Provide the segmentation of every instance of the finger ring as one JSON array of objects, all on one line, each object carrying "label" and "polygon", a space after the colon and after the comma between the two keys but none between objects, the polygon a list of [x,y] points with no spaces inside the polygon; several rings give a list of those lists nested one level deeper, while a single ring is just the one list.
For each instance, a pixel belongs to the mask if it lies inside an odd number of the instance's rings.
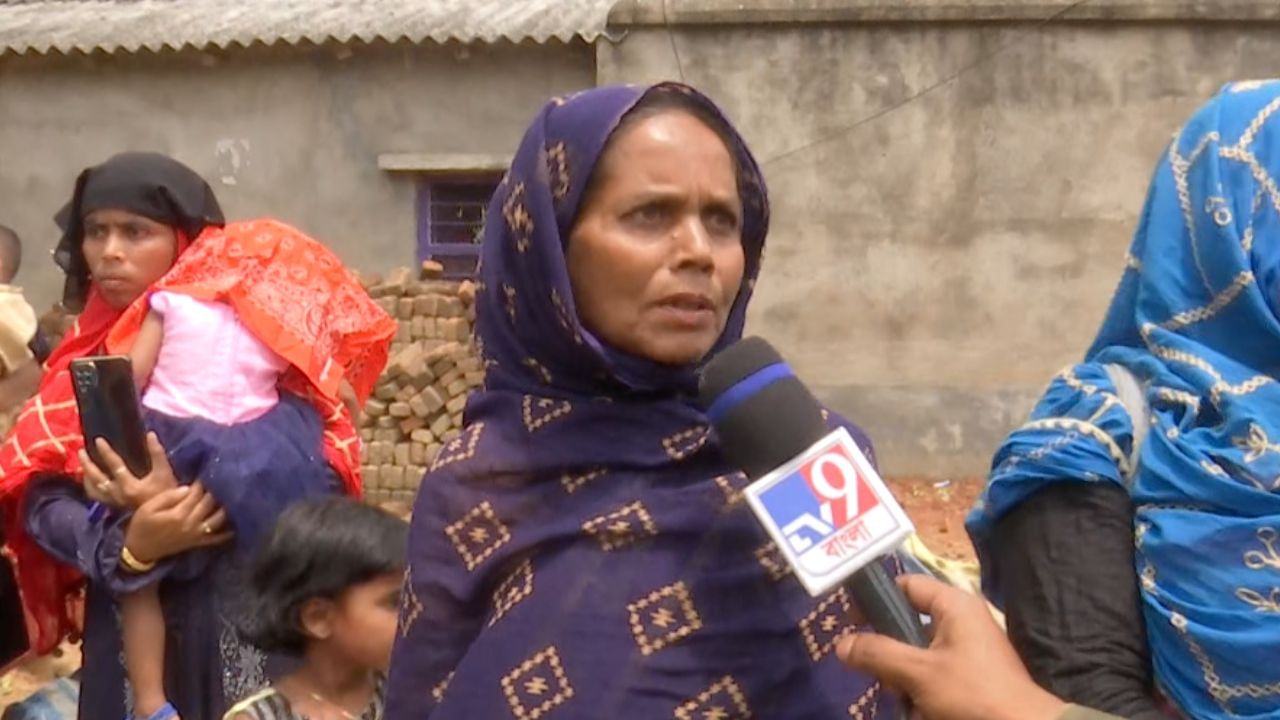
[{"label": "finger ring", "polygon": [[201,530],[204,534],[208,535],[212,534],[214,530],[208,523],[201,524]]}]

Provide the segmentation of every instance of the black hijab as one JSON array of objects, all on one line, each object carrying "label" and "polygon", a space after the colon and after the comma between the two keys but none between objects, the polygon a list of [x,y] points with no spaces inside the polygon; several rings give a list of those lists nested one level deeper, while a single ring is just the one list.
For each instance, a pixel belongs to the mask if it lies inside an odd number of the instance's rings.
[{"label": "black hijab", "polygon": [[77,179],[72,199],[54,217],[63,234],[54,254],[55,263],[67,274],[62,303],[72,312],[83,308],[90,282],[89,270],[82,251],[84,236],[83,220],[89,213],[104,209],[124,210],[175,228],[193,240],[207,227],[224,225],[224,216],[211,188],[199,175],[182,163],[162,154],[145,152],[129,152],[116,155],[99,165],[84,170]]}]

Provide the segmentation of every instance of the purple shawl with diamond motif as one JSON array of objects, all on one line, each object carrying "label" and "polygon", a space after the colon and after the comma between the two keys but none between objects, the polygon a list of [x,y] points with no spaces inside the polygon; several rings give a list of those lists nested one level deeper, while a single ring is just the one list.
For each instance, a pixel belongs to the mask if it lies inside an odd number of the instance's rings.
[{"label": "purple shawl with diamond motif", "polygon": [[[849,672],[832,653],[835,638],[850,630],[850,599],[842,590],[813,600],[792,577],[739,495],[745,479],[725,464],[705,417],[693,402],[698,366],[666,367],[617,351],[593,336],[578,320],[563,250],[592,170],[617,123],[650,88],[625,86],[595,89],[551,101],[534,120],[490,206],[483,243],[476,340],[488,367],[486,387],[468,402],[464,434],[444,448],[422,484],[415,507],[398,639],[389,680],[388,719],[570,718],[890,718],[896,703],[870,678]],[[740,171],[746,265],[744,282],[716,352],[740,338],[767,231],[769,207],[759,168],[738,135],[730,130]],[[664,91],[685,92],[719,116],[712,102],[685,85],[665,84]]]}]

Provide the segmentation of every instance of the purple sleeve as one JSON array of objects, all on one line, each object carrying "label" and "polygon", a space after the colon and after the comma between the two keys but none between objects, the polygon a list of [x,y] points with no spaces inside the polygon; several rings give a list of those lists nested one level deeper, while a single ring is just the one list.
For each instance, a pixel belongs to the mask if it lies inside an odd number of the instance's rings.
[{"label": "purple sleeve", "polygon": [[152,584],[174,571],[175,563],[170,560],[162,561],[148,573],[134,574],[123,568],[119,562],[129,515],[110,512],[97,512],[79,485],[64,477],[45,477],[36,481],[28,492],[24,509],[24,521],[27,532],[39,546],[60,562],[76,568],[90,581],[116,595],[127,594]]}]

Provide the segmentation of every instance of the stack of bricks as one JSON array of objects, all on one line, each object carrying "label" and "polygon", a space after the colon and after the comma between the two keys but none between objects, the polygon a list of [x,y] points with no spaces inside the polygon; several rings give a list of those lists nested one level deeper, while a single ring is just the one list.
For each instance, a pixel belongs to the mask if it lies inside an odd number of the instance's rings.
[{"label": "stack of bricks", "polygon": [[399,322],[399,328],[386,369],[364,409],[359,431],[363,442],[362,470],[366,499],[373,503],[411,504],[422,477],[443,445],[462,432],[462,414],[468,394],[484,382],[483,364],[471,345],[471,330],[474,319],[475,285],[469,281],[455,282],[439,279],[443,269],[435,262],[426,262],[416,279],[408,268],[397,269],[384,278],[367,278],[364,283],[373,299]]}]

